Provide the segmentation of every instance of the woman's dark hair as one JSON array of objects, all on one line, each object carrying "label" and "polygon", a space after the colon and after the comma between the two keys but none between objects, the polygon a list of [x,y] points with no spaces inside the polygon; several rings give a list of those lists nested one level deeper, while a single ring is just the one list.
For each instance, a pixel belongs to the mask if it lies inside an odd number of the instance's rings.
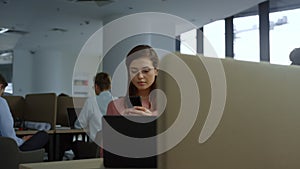
[{"label": "woman's dark hair", "polygon": [[101,73],[97,73],[94,80],[95,85],[99,86],[100,90],[102,91],[111,89],[111,79],[109,74],[105,72],[99,72]]},{"label": "woman's dark hair", "polygon": [[[147,45],[137,45],[139,46],[135,46],[127,55],[126,60],[126,65],[128,72],[128,78],[129,76],[130,78],[129,71],[130,64],[131,64],[133,60],[143,57],[148,58],[152,61],[153,67],[157,69],[158,67],[159,61],[158,56],[154,49],[151,46]],[[131,96],[136,96],[137,92],[137,88],[135,87],[131,81],[131,80],[129,77],[129,84],[128,95]],[[150,91],[157,88],[156,81],[156,76],[153,84],[152,85],[151,84]]]},{"label": "woman's dark hair", "polygon": [[2,74],[0,74],[0,84],[3,84],[3,88],[7,87],[8,85],[7,81],[6,80]]}]

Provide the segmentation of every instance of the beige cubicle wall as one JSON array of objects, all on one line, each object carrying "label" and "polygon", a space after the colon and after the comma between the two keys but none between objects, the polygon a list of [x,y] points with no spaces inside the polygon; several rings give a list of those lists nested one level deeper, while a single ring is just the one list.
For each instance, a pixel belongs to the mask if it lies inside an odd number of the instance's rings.
[{"label": "beige cubicle wall", "polygon": [[57,97],[55,93],[40,93],[36,94],[27,94],[25,97],[25,110],[23,114],[24,120],[29,121],[42,122],[46,122],[51,124],[51,130],[55,129],[56,121],[57,101]]},{"label": "beige cubicle wall", "polygon": [[2,96],[6,99],[9,106],[10,110],[12,114],[15,119],[23,119],[23,112],[25,108],[25,101],[24,97],[20,96]]},{"label": "beige cubicle wall", "polygon": [[25,97],[21,96],[3,96],[7,101],[11,112],[14,118],[22,119],[28,121],[42,122],[46,122],[51,124],[51,129],[55,129],[55,125],[58,124],[64,126],[68,126],[67,108],[82,108],[85,102],[86,98],[84,97],[55,96],[57,95],[54,93],[38,93],[34,94],[27,94]]},{"label": "beige cubicle wall", "polygon": [[7,101],[11,112],[14,118],[16,119],[16,118],[27,121],[42,122],[46,122],[51,124],[51,129],[54,129],[54,127],[56,123],[56,113],[57,101],[57,97],[55,93],[41,93],[37,94],[27,94],[25,97],[21,96],[3,96]]},{"label": "beige cubicle wall", "polygon": [[[167,147],[172,144],[173,139],[181,135],[188,123],[193,123],[192,116],[193,118],[192,109],[195,105],[186,94],[192,92],[187,90],[182,90],[180,82],[176,77],[186,77],[182,70],[184,65],[188,67],[192,72],[196,80],[200,98],[199,103],[199,108],[195,122],[192,127],[182,141],[170,150],[159,156],[159,162],[160,168],[173,169],[177,168],[202,169],[264,169],[268,168],[277,169],[296,169],[300,168],[300,121],[300,77],[300,67],[292,66],[273,65],[268,63],[258,63],[234,60],[191,56],[177,54],[164,57],[161,62],[161,68],[174,73],[173,75],[169,75],[162,70],[160,74],[159,83],[167,98],[166,110],[162,116],[159,125],[159,130],[164,131],[178,125],[177,130],[170,132],[163,142],[159,143],[161,147]],[[187,99],[186,106],[191,108],[185,109],[182,115],[187,118],[183,121],[175,121],[179,116],[179,112],[183,99]],[[192,79],[183,81],[187,84],[192,83]],[[190,88],[194,93],[197,94],[197,90]],[[217,111],[223,108],[221,113]],[[202,139],[198,140],[201,134]]]},{"label": "beige cubicle wall", "polygon": [[[76,97],[62,96],[58,96],[57,101],[57,124],[63,126],[67,126],[69,125],[68,121],[67,108],[82,108],[86,100],[86,97]],[[78,112],[76,113],[81,113],[79,112]]]}]

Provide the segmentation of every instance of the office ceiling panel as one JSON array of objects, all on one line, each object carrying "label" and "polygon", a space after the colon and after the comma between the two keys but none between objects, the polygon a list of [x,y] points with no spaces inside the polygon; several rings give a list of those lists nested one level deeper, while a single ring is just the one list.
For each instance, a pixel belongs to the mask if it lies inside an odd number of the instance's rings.
[{"label": "office ceiling panel", "polygon": [[[0,0],[0,14],[1,16],[0,27],[3,27],[15,30],[15,33],[0,34],[0,50],[14,49],[17,43],[21,47],[31,49],[38,48],[38,46],[51,46],[64,43],[67,44],[77,42],[74,38],[84,36],[85,39],[105,24],[117,18],[130,14],[144,12],[162,12],[180,17],[192,23],[197,27],[202,26],[210,22],[248,10],[245,14],[250,13],[253,8],[249,8],[263,1],[264,0],[231,0],[223,1],[221,5],[219,0],[212,0],[208,1],[204,0],[139,0],[53,0]],[[299,7],[300,0],[272,0],[270,4],[272,9],[278,8],[282,9],[286,7]]]}]

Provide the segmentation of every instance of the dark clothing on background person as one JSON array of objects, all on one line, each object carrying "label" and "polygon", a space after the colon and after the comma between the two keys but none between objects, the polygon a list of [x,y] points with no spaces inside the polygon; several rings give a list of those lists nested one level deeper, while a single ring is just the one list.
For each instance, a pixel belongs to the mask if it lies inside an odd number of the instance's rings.
[{"label": "dark clothing on background person", "polygon": [[38,149],[42,148],[47,144],[49,139],[49,135],[44,131],[38,131],[37,133],[33,135],[30,139],[24,142],[19,148],[21,151],[29,151]]}]

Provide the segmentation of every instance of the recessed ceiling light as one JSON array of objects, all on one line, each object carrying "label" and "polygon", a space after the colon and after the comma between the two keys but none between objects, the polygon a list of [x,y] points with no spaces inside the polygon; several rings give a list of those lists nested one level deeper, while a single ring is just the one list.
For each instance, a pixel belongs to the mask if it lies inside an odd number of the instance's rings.
[{"label": "recessed ceiling light", "polygon": [[61,32],[67,32],[69,30],[61,28],[55,28],[57,27],[50,29],[50,31]]},{"label": "recessed ceiling light", "polygon": [[196,19],[192,19],[189,21],[194,22],[196,21]]},{"label": "recessed ceiling light", "polygon": [[2,34],[8,31],[10,29],[6,28],[0,28],[0,34]]}]

